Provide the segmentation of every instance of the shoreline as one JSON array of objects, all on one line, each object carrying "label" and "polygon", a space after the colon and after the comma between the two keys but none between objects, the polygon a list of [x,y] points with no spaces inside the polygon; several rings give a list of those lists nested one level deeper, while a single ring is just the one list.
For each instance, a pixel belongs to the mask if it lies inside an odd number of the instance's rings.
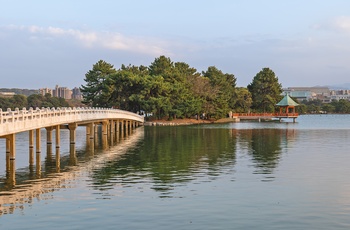
[{"label": "shoreline", "polygon": [[217,120],[213,121],[207,120],[198,119],[200,120],[194,119],[175,119],[170,121],[166,120],[162,120],[146,121],[144,124],[144,126],[174,126],[193,125],[207,124],[220,123],[226,123],[235,122],[239,121],[235,118],[225,118]]}]

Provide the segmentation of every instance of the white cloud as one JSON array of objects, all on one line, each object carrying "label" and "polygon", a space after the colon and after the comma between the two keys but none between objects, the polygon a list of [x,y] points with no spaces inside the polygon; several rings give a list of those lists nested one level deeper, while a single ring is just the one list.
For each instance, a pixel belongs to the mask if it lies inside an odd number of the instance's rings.
[{"label": "white cloud", "polygon": [[341,33],[350,34],[350,16],[339,16],[337,17],[330,19],[332,20],[325,21],[321,23],[315,24],[310,27],[313,29],[322,31],[332,31],[332,32],[336,31]]},{"label": "white cloud", "polygon": [[49,36],[51,39],[72,39],[82,46],[90,48],[101,48],[111,50],[115,50],[130,51],[130,52],[146,54],[154,56],[165,55],[171,55],[168,43],[154,38],[150,38],[136,37],[126,36],[118,33],[106,32],[85,31],[70,29],[66,29],[55,27],[41,27],[33,25],[34,26],[22,26],[11,25],[4,27],[9,30],[26,31],[30,33],[29,38],[43,39],[47,40]]},{"label": "white cloud", "polygon": [[345,32],[349,32],[350,34],[350,17],[346,16],[343,16],[339,17],[334,20],[334,24],[335,28],[336,28],[340,30]]}]

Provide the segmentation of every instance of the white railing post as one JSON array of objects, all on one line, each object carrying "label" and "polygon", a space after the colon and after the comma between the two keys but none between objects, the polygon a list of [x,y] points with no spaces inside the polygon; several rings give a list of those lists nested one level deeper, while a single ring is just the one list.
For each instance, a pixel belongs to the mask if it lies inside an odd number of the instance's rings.
[{"label": "white railing post", "polygon": [[[9,107],[7,110],[7,116],[10,118],[11,115],[11,122],[13,122],[13,117],[14,119],[12,111]],[[8,120],[7,121],[8,123]]]},{"label": "white railing post", "polygon": [[22,108],[21,112],[22,114],[22,121],[26,120],[26,108]]},{"label": "white railing post", "polygon": [[19,108],[15,108],[15,113],[13,114],[14,118],[14,122],[16,122],[18,120],[19,116]]},{"label": "white railing post", "polygon": [[29,114],[31,121],[33,118],[33,109],[31,106],[29,109]]}]

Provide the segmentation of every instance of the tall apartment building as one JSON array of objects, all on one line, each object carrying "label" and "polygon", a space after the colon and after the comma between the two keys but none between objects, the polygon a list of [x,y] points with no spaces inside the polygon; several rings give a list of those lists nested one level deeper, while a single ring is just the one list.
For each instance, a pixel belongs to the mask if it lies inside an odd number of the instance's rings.
[{"label": "tall apartment building", "polygon": [[66,99],[71,99],[72,97],[72,90],[71,90],[66,87],[60,87],[57,85],[56,84],[55,89],[52,90],[52,96],[54,97],[58,97]]},{"label": "tall apartment building", "polygon": [[76,87],[72,89],[72,99],[82,100],[83,99],[80,89],[77,87]]},{"label": "tall apartment building", "polygon": [[44,96],[46,95],[44,94],[48,94],[47,93],[52,95],[53,94],[52,89],[46,88],[42,88],[40,89],[39,90],[39,94],[40,94]]}]

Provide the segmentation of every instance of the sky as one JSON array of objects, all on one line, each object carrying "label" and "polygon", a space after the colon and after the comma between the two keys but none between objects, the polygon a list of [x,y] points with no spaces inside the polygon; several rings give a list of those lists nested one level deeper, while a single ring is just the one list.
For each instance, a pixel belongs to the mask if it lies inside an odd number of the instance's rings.
[{"label": "sky", "polygon": [[30,89],[53,88],[57,85],[70,88],[79,87],[85,84],[85,75],[97,61],[102,60],[114,65],[117,70],[123,65],[143,65],[148,66],[161,55],[168,57],[174,62],[184,62],[201,72],[206,70],[210,66],[215,66],[225,73],[234,74],[237,79],[237,86],[246,87],[258,72],[267,67],[273,70],[284,88],[296,86],[323,86],[336,85],[340,86],[350,83],[350,1],[344,0],[321,1],[317,0],[210,0],[129,0],[125,1],[115,0],[58,0],[54,1],[40,0],[0,0],[0,88],[26,88]]}]

